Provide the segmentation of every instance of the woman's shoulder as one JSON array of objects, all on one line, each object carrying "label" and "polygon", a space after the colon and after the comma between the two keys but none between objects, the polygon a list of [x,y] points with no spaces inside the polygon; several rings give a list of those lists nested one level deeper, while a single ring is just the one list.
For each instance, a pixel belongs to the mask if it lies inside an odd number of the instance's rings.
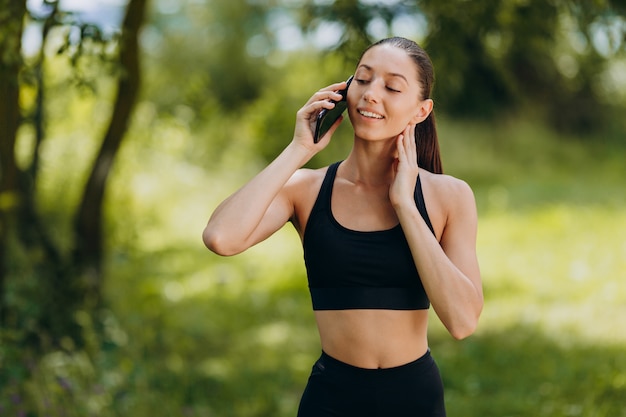
[{"label": "woman's shoulder", "polygon": [[473,191],[467,182],[456,177],[446,174],[436,174],[421,168],[419,174],[423,183],[425,182],[433,187],[439,194],[446,195],[451,194],[451,197],[461,194],[469,194],[473,195]]},{"label": "woman's shoulder", "polygon": [[295,172],[285,186],[285,188],[294,207],[294,217],[292,220],[299,233],[303,236],[304,230],[308,221],[308,218],[317,198],[327,171],[329,167],[324,167],[316,169],[302,168]]},{"label": "woman's shoulder", "polygon": [[425,170],[421,169],[419,173],[427,206],[430,204],[431,206],[435,205],[437,210],[446,214],[445,218],[454,213],[471,211],[475,211],[475,199],[473,191],[470,186],[466,181],[450,175],[444,174],[435,174]]},{"label": "woman's shoulder", "polygon": [[300,168],[293,174],[289,180],[286,185],[289,187],[296,187],[298,188],[317,185],[317,183],[321,184],[328,169],[328,166],[314,169],[308,168]]},{"label": "woman's shoulder", "polygon": [[329,167],[325,165],[325,167],[313,169],[309,168],[300,168],[294,173],[285,185],[285,190],[290,196],[295,205],[303,203],[306,205],[310,204],[311,200],[316,198],[322,185],[324,178]]}]

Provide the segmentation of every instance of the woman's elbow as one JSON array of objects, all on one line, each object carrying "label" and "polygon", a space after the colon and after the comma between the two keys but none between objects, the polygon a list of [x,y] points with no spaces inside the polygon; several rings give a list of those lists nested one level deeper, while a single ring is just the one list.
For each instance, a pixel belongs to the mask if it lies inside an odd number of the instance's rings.
[{"label": "woman's elbow", "polygon": [[472,335],[475,331],[477,327],[477,322],[472,323],[467,323],[461,326],[456,326],[448,329],[452,337],[457,340],[462,340]]},{"label": "woman's elbow", "polygon": [[476,316],[473,315],[464,317],[463,319],[456,322],[447,327],[448,330],[452,337],[457,340],[461,340],[466,338],[472,335],[476,331],[478,324],[480,312]]},{"label": "woman's elbow", "polygon": [[227,239],[225,239],[223,233],[219,233],[215,231],[208,227],[206,227],[203,232],[202,237],[203,242],[206,247],[211,251],[219,255],[224,256],[231,256],[236,254],[240,252],[227,243]]},{"label": "woman's elbow", "polygon": [[472,335],[477,329],[480,316],[481,316],[484,304],[484,300],[481,292],[478,299],[474,300],[472,304],[463,309],[458,310],[454,316],[450,316],[449,326],[446,326],[451,336],[458,340],[464,339]]}]

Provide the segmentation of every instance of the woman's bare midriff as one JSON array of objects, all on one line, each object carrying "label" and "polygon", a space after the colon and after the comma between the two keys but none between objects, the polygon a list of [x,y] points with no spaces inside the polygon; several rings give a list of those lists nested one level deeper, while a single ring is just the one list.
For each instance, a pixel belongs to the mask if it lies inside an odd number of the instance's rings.
[{"label": "woman's bare midriff", "polygon": [[425,354],[428,348],[427,331],[428,310],[360,310],[334,310],[314,311],[320,335],[322,348],[328,355],[345,363],[358,367],[371,369],[396,367],[413,361]]}]

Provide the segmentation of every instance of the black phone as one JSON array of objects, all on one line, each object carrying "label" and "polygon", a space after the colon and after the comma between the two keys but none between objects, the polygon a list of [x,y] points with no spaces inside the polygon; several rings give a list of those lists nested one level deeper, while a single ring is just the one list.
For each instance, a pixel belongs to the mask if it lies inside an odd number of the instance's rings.
[{"label": "black phone", "polygon": [[351,76],[347,81],[347,85],[345,89],[338,91],[342,96],[341,101],[332,101],[335,103],[335,107],[331,109],[327,109],[325,108],[321,110],[317,117],[314,135],[314,143],[317,143],[337,120],[345,110],[347,107],[347,90],[354,76]]}]

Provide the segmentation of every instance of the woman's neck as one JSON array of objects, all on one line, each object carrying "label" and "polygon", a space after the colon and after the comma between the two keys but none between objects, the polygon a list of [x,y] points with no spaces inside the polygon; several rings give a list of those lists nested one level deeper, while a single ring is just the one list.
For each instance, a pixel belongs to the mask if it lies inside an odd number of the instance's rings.
[{"label": "woman's neck", "polygon": [[368,141],[356,140],[354,145],[350,153],[341,166],[343,177],[353,183],[370,186],[376,186],[384,184],[390,184],[393,177],[393,163],[396,157],[396,144],[395,140],[391,139],[387,141],[372,142]]}]

